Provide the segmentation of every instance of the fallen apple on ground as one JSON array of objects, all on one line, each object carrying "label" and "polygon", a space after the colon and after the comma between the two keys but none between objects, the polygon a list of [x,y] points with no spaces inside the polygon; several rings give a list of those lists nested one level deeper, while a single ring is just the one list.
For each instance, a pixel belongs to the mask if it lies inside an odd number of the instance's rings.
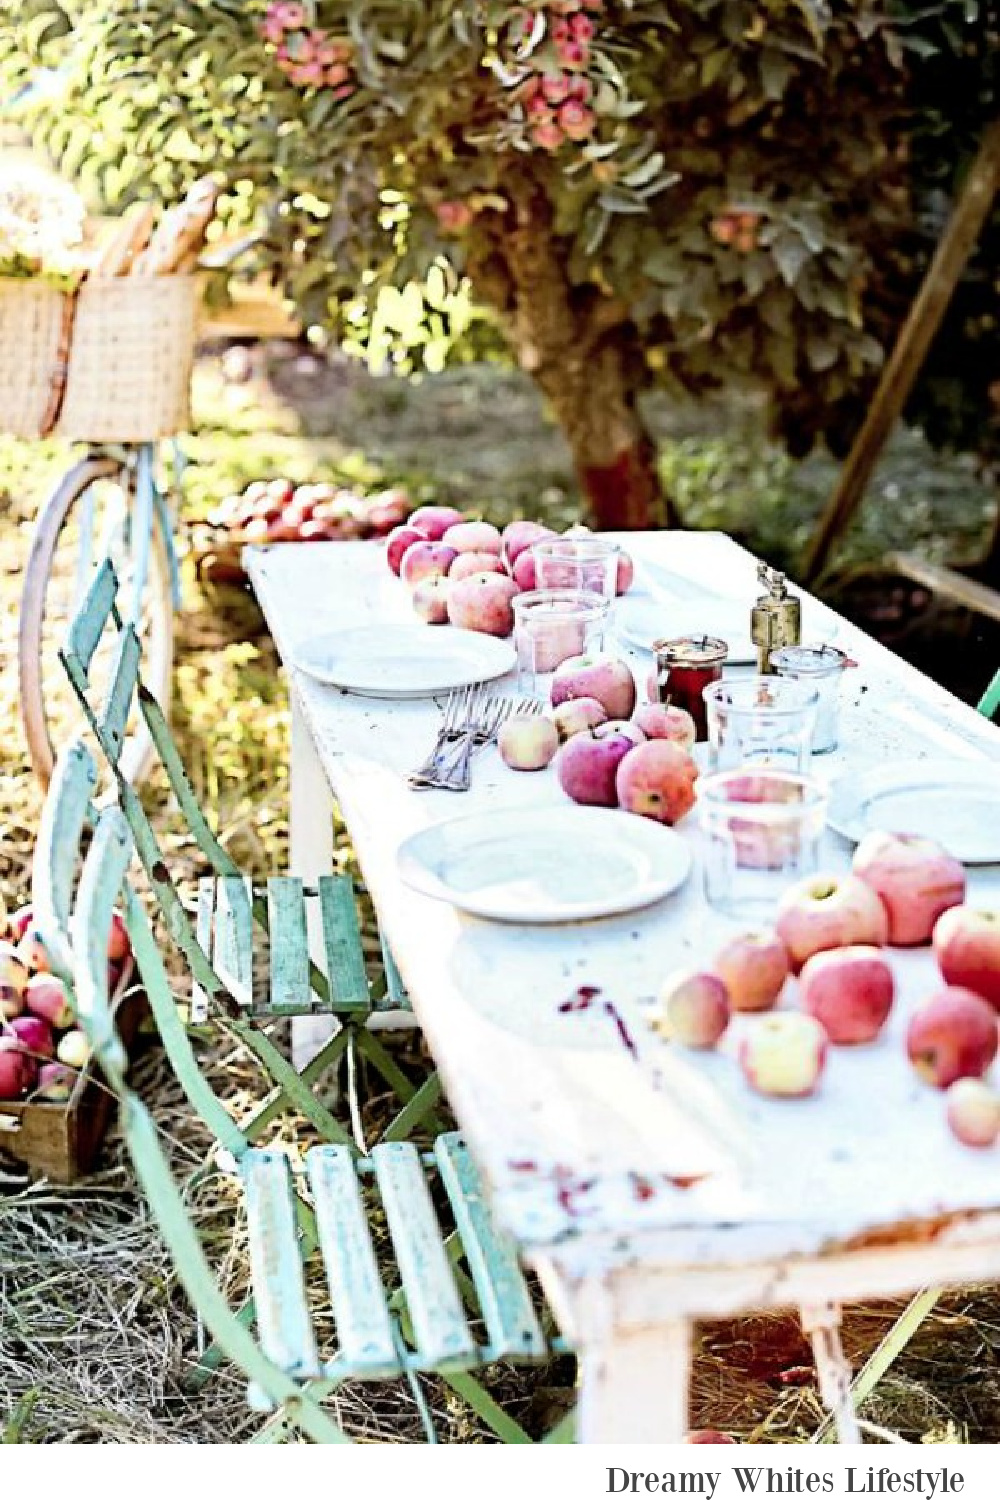
[{"label": "fallen apple on ground", "polygon": [[1000,1014],[1000,910],[979,908],[964,904],[952,907],[941,915],[933,928],[932,945],[941,973],[947,984],[965,987],[980,995]]},{"label": "fallen apple on ground", "polygon": [[887,942],[888,918],[878,894],[857,875],[819,874],[807,877],[790,888],[779,901],[775,929],[787,949],[793,970],[797,972],[809,957],[823,950],[860,944],[881,947]]},{"label": "fallen apple on ground", "polygon": [[825,1065],[828,1044],[825,1030],[813,1017],[797,1012],[776,1012],[751,1020],[739,1044],[738,1059],[746,1080],[755,1091],[768,1097],[803,1098],[814,1092]]},{"label": "fallen apple on ground", "polygon": [[654,1023],[655,1029],[668,1038],[692,1049],[706,1050],[714,1047],[725,1032],[729,1023],[731,1010],[727,987],[718,975],[707,972],[685,971],[668,977],[661,988],[659,996],[659,1014]]},{"label": "fallen apple on ground", "polygon": [[689,754],[677,744],[664,740],[650,740],[635,747],[619,763],[616,773],[616,788],[619,806],[626,811],[672,826],[687,814],[696,803],[694,787],[698,776],[698,769]]},{"label": "fallen apple on ground", "polygon": [[770,1010],[779,998],[790,973],[789,955],[782,940],[774,932],[748,932],[731,939],[716,953],[712,961],[712,968],[725,981],[733,1009],[744,1014]]},{"label": "fallen apple on ground", "polygon": [[856,848],[852,863],[853,871],[877,892],[885,907],[888,919],[888,942],[895,946],[912,946],[929,943],[935,923],[942,913],[964,901],[966,881],[963,865],[934,840],[912,835],[873,831],[864,836]]},{"label": "fallen apple on ground", "polygon": [[946,1120],[953,1134],[965,1145],[980,1148],[992,1147],[1000,1137],[1000,1094],[983,1080],[976,1078],[962,1078],[951,1085],[946,1092]]},{"label": "fallen apple on ground", "polygon": [[972,991],[956,986],[948,986],[929,998],[911,1017],[906,1036],[907,1054],[917,1073],[925,1081],[942,1090],[961,1078],[982,1078],[998,1052],[997,1018],[991,1006]]},{"label": "fallen apple on ground", "polygon": [[816,953],[805,962],[799,977],[800,1002],[803,1010],[820,1022],[832,1043],[840,1045],[855,1045],[873,1041],[883,1028],[892,1008],[895,990],[893,973],[881,950],[872,946],[855,945]]}]

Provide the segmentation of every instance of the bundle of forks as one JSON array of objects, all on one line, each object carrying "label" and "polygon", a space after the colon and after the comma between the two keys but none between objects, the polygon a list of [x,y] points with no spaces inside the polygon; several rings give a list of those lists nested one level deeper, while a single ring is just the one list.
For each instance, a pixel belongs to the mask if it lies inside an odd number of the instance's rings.
[{"label": "bundle of forks", "polygon": [[469,790],[471,778],[471,763],[475,754],[496,740],[502,724],[515,715],[530,715],[540,712],[540,704],[531,700],[520,700],[495,693],[485,683],[479,682],[451,692],[445,705],[442,723],[434,746],[426,761],[408,776],[408,784],[415,789],[433,788],[457,791]]}]

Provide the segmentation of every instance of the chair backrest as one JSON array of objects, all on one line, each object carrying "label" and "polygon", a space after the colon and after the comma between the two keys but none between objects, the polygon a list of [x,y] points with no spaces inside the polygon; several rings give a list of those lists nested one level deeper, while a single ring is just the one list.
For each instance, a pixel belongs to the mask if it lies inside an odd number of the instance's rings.
[{"label": "chair backrest", "polygon": [[978,711],[991,720],[1000,708],[1000,670],[999,668],[977,706]]}]

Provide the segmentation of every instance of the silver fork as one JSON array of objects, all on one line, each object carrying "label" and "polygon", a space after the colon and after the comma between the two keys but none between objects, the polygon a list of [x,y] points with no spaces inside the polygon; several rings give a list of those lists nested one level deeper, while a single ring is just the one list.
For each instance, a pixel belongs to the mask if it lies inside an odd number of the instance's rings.
[{"label": "silver fork", "polygon": [[476,752],[495,740],[503,723],[515,714],[533,715],[541,712],[541,706],[533,700],[518,700],[487,695],[479,707],[479,711],[472,727],[463,740],[457,759],[447,783],[447,789],[461,791],[469,789],[471,775],[471,759]]},{"label": "silver fork", "polygon": [[425,761],[408,776],[409,784],[415,788],[440,786],[447,764],[453,757],[445,752],[453,750],[467,731],[476,694],[484,686],[480,682],[451,690],[446,702],[442,722],[439,728],[434,746]]}]

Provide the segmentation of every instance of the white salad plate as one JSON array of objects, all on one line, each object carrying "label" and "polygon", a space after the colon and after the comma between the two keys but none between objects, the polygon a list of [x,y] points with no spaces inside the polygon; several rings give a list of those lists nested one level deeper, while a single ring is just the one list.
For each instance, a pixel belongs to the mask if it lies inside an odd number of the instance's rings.
[{"label": "white salad plate", "polygon": [[745,607],[723,596],[706,592],[697,597],[652,596],[644,592],[625,595],[616,602],[614,618],[615,631],[629,644],[641,650],[653,652],[655,641],[673,636],[702,635],[716,636],[726,641],[729,648],[727,661],[736,665],[756,662],[757,653],[750,634],[750,614],[752,602]]},{"label": "white salad plate", "polygon": [[915,834],[936,840],[958,859],[970,864],[1000,862],[1000,763],[924,760],[897,761],[860,773],[855,772],[837,779],[831,790],[827,821],[834,830],[856,843],[872,829]]},{"label": "white salad plate", "polygon": [[516,659],[512,642],[484,634],[450,627],[430,627],[421,624],[373,625],[323,633],[304,641],[294,650],[294,666],[318,681],[362,695],[383,698],[418,698],[500,677],[512,669]]},{"label": "white salad plate", "polygon": [[415,889],[478,916],[504,921],[540,924],[586,920],[649,906],[683,884],[693,863],[689,848],[677,833],[645,818],[625,816],[611,809],[568,806],[548,809],[498,810],[453,819],[432,826],[403,841],[396,854],[401,877]]}]

